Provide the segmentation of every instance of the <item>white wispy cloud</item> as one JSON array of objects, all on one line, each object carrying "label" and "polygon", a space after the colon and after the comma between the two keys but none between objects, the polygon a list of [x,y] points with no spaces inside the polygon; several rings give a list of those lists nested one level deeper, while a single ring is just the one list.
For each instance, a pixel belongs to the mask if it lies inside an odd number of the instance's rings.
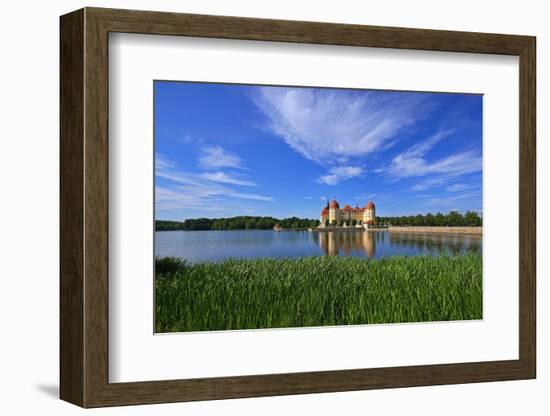
[{"label": "white wispy cloud", "polygon": [[452,177],[480,171],[482,166],[482,160],[481,156],[477,151],[471,150],[458,153],[430,162],[424,156],[435,144],[452,133],[452,129],[438,132],[426,140],[415,145],[393,158],[392,162],[385,172],[391,176],[399,178],[424,176],[430,174],[437,174]]},{"label": "white wispy cloud", "polygon": [[[191,209],[205,210],[211,212],[220,212],[233,211],[229,204],[233,200],[273,201],[271,196],[252,193],[242,192],[229,185],[242,186],[257,186],[254,182],[247,179],[233,177],[223,172],[191,173],[180,170],[175,163],[159,155],[156,159],[156,177],[163,179],[163,183],[156,186],[156,209],[160,211],[181,213]],[[242,211],[242,206],[237,209]]]},{"label": "white wispy cloud", "polygon": [[427,201],[430,205],[437,206],[454,206],[456,203],[471,200],[479,203],[479,197],[481,193],[480,191],[473,191],[475,192],[462,193],[457,195],[442,197],[437,197],[428,199]]},{"label": "white wispy cloud", "polygon": [[469,188],[469,186],[463,183],[458,183],[449,186],[445,188],[446,191],[451,192],[457,192],[465,190]]},{"label": "white wispy cloud", "polygon": [[367,193],[358,195],[352,198],[360,205],[364,204],[370,200],[374,200],[378,203],[382,202],[387,203],[394,201],[397,195],[394,193],[377,192],[375,193]]},{"label": "white wispy cloud", "polygon": [[380,196],[382,196],[382,194],[378,193],[370,193],[368,194],[363,194],[355,196],[354,199],[359,200],[367,200],[376,198]]},{"label": "white wispy cloud", "polygon": [[342,181],[353,178],[359,176],[363,173],[363,168],[354,166],[338,166],[330,169],[328,174],[322,176],[317,179],[317,182],[322,184],[329,185],[336,185]]},{"label": "white wispy cloud", "polygon": [[164,186],[156,186],[155,191],[156,202],[155,206],[157,211],[182,211],[192,209],[198,209],[202,211],[218,211],[223,208],[222,201],[218,201],[207,197],[215,195],[215,193],[211,193],[204,189],[205,192],[200,192],[196,194],[192,194],[187,192],[183,192],[177,188],[172,188]]},{"label": "white wispy cloud", "polygon": [[417,143],[404,152],[399,155],[405,158],[410,158],[421,157],[434,147],[438,142],[452,134],[455,130],[450,129],[448,130],[441,130],[437,132],[425,140],[421,142]]},{"label": "white wispy cloud", "polygon": [[216,172],[207,172],[200,175],[200,177],[214,182],[229,184],[244,186],[257,186],[255,182],[246,179],[242,179],[228,174],[224,172],[218,171]]},{"label": "white wispy cloud", "polygon": [[420,181],[413,185],[410,189],[415,192],[419,191],[423,191],[432,187],[441,185],[447,181],[449,179],[446,177],[436,177],[434,178],[428,179]]},{"label": "white wispy cloud", "polygon": [[260,201],[273,201],[273,198],[269,196],[266,196],[258,194],[243,193],[235,192],[230,192],[226,194],[226,195],[231,197],[244,199]]},{"label": "white wispy cloud", "polygon": [[174,163],[170,161],[159,155],[158,154],[155,158],[155,168],[156,172],[162,172],[167,171],[175,167]]},{"label": "white wispy cloud", "polygon": [[313,200],[314,198],[310,196],[304,196],[304,199],[309,200]]},{"label": "white wispy cloud", "polygon": [[404,131],[425,115],[428,110],[427,106],[420,95],[390,94],[381,95],[375,92],[364,92],[360,93],[338,90],[298,88],[262,87],[255,98],[255,103],[269,121],[270,129],[293,149],[306,158],[324,165],[330,165],[336,163],[344,163],[351,157],[364,155],[390,147]]},{"label": "white wispy cloud", "polygon": [[199,163],[202,168],[207,169],[232,168],[243,169],[242,162],[240,158],[236,155],[230,153],[225,150],[220,146],[216,145],[217,146],[207,146],[203,148],[201,154],[199,158]]}]

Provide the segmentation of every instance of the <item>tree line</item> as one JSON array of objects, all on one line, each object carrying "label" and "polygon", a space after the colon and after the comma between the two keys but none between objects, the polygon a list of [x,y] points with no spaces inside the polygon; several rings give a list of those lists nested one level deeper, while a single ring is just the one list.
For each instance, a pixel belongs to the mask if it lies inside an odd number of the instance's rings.
[{"label": "tree line", "polygon": [[[272,217],[248,216],[239,216],[228,218],[201,218],[187,219],[184,221],[174,221],[158,220],[154,223],[156,231],[179,230],[231,230],[254,229],[271,229],[278,223],[282,229],[313,228],[319,226],[319,221],[312,219],[294,217],[279,219]],[[463,214],[457,211],[452,211],[447,214],[438,213],[436,214],[428,213],[424,215],[394,216],[376,216],[376,225],[384,226],[388,225],[397,226],[482,226],[482,219],[477,212],[471,211],[467,211]],[[352,221],[351,225],[355,225],[356,221]]]},{"label": "tree line", "polygon": [[238,216],[229,218],[205,218],[187,219],[183,221],[177,221],[155,220],[155,228],[157,231],[180,230],[231,230],[254,229],[272,229],[277,223],[284,229],[306,228],[317,227],[320,221],[311,219],[294,217],[279,219],[272,217],[248,216]]},{"label": "tree line", "polygon": [[380,225],[405,226],[482,226],[482,219],[477,212],[471,211],[467,211],[463,214],[457,211],[452,211],[447,214],[438,213],[434,214],[429,213],[424,215],[418,215],[386,217],[376,217],[376,223]]}]

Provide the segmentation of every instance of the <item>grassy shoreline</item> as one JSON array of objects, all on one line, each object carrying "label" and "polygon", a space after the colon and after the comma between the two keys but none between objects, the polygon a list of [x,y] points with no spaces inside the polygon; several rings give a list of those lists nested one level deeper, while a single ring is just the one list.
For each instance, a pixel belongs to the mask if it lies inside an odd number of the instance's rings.
[{"label": "grassy shoreline", "polygon": [[191,264],[171,258],[159,258],[156,262],[157,277],[155,283],[155,332],[174,332],[344,325],[379,323],[394,323],[482,319],[482,261],[480,255],[470,254],[463,256],[421,257],[393,257],[375,260],[350,257],[307,257],[291,259],[231,259],[222,261]]}]

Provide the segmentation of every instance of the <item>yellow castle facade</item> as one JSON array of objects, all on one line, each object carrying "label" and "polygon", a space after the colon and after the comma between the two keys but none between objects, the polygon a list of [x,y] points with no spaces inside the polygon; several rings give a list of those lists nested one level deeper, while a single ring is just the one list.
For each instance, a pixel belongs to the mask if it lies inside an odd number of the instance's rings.
[{"label": "yellow castle facade", "polygon": [[327,204],[322,211],[320,215],[320,219],[321,227],[325,226],[327,222],[332,225],[343,224],[351,225],[355,220],[355,224],[360,225],[366,224],[371,225],[375,223],[376,210],[375,205],[370,199],[367,204],[362,208],[358,206],[354,208],[347,204],[342,208],[340,208],[340,204],[334,199],[329,203],[327,200]]}]

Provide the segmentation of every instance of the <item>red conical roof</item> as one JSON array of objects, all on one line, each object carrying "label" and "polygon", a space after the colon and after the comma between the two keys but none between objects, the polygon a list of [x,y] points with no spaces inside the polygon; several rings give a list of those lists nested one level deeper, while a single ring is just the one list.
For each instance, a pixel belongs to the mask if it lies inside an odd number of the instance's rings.
[{"label": "red conical roof", "polygon": [[334,199],[330,202],[330,208],[339,208],[339,206],[338,202]]}]

